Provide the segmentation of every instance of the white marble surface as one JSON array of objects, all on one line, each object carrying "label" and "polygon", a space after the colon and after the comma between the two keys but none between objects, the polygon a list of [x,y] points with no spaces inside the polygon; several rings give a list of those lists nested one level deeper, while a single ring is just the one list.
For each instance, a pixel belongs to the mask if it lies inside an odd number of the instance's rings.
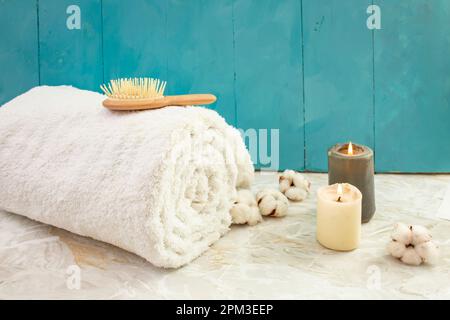
[{"label": "white marble surface", "polygon": [[[362,244],[358,250],[346,253],[333,252],[322,247],[315,241],[315,190],[326,183],[326,174],[307,174],[313,185],[313,193],[304,203],[292,203],[287,218],[266,218],[263,223],[253,227],[233,226],[231,231],[202,256],[187,266],[177,270],[164,270],[156,268],[137,256],[107,244],[78,236],[62,230],[38,223],[10,213],[0,212],[0,298],[13,299],[19,298],[122,299],[182,299],[186,298],[211,299],[222,298],[227,299],[356,298],[409,298],[450,298],[450,221],[437,218],[436,214],[450,181],[450,175],[376,175],[377,212],[371,222],[363,226]],[[442,249],[439,265],[414,267],[407,266],[386,255],[384,247],[389,238],[391,227],[397,221],[428,226]],[[275,174],[258,174],[254,187],[255,191],[267,186],[277,187],[277,178]],[[67,273],[74,264],[80,267],[81,288],[69,289],[66,281],[72,279]]]}]

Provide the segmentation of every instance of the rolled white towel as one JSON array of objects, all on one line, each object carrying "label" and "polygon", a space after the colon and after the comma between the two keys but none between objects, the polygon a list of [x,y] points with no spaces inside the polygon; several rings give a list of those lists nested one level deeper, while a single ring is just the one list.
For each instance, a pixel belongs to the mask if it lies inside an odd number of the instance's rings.
[{"label": "rolled white towel", "polygon": [[102,107],[103,95],[70,87],[44,87],[35,88],[0,107],[0,208],[86,236],[107,242],[138,254],[157,266],[166,267],[178,267],[196,258],[229,229],[231,222],[230,210],[238,185],[249,185],[253,176],[252,164],[238,131],[230,126],[214,111],[199,107],[174,107],[138,112],[112,112]]}]

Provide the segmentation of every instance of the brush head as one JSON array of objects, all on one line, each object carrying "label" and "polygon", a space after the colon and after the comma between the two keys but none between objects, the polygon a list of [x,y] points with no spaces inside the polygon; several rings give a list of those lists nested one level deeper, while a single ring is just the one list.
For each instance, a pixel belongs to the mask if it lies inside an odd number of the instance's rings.
[{"label": "brush head", "polygon": [[100,87],[105,94],[108,98],[113,99],[125,100],[144,99],[158,99],[164,97],[164,92],[166,85],[166,81],[162,81],[158,79],[150,78],[122,78],[118,79],[112,80],[107,84],[102,84]]}]

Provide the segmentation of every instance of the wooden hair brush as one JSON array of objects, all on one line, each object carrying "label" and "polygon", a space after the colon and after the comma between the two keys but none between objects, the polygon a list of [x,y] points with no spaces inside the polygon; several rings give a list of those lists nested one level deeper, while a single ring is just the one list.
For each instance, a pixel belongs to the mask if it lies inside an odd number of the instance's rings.
[{"label": "wooden hair brush", "polygon": [[158,79],[148,78],[121,78],[123,79],[112,80],[106,85],[99,86],[108,98],[103,101],[103,106],[112,110],[127,111],[153,109],[171,106],[206,105],[216,102],[216,97],[211,94],[190,94],[184,95],[164,96],[164,92],[166,85],[166,81],[162,81]]}]

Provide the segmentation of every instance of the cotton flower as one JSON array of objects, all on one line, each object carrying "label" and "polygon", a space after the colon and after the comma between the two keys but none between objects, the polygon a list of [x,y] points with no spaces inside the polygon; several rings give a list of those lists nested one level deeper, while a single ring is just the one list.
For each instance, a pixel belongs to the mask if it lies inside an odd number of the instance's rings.
[{"label": "cotton flower", "polygon": [[391,234],[391,238],[394,240],[398,241],[405,244],[405,245],[411,243],[412,239],[412,232],[410,228],[410,227],[405,224],[401,223],[397,223],[394,225],[394,229]]},{"label": "cotton flower", "polygon": [[397,258],[401,258],[404,254],[406,250],[406,247],[404,243],[397,241],[391,241],[388,243],[387,250],[393,257]]},{"label": "cotton flower", "polygon": [[390,238],[393,239],[388,243],[387,248],[388,253],[394,257],[400,259],[403,263],[411,265],[419,265],[423,263],[427,263],[432,264],[437,262],[439,255],[439,250],[436,244],[432,241],[432,237],[429,231],[425,227],[418,225],[408,225],[401,223],[396,223]]},{"label": "cotton flower", "polygon": [[400,258],[403,263],[410,265],[420,265],[422,262],[422,258],[417,254],[416,250],[412,247],[407,247],[402,257]]},{"label": "cotton flower", "polygon": [[427,241],[415,246],[415,250],[425,263],[435,264],[438,260],[439,256],[439,249],[437,245],[432,241]]},{"label": "cotton flower", "polygon": [[290,170],[286,170],[279,176],[279,189],[289,200],[296,201],[300,201],[305,200],[309,193],[311,183],[307,180],[304,177],[301,173]]},{"label": "cotton flower", "polygon": [[265,189],[258,192],[256,196],[256,200],[261,214],[264,216],[279,217],[284,217],[287,213],[289,202],[286,196],[277,190],[273,189]]},{"label": "cotton flower", "polygon": [[417,245],[424,242],[431,240],[431,235],[428,230],[424,227],[419,225],[413,225],[410,227],[411,231],[412,238],[411,242],[413,245]]},{"label": "cotton flower", "polygon": [[237,191],[237,196],[233,206],[230,212],[234,224],[242,224],[255,225],[262,221],[262,217],[259,211],[255,198],[253,194],[250,190],[245,189],[241,189]]}]

